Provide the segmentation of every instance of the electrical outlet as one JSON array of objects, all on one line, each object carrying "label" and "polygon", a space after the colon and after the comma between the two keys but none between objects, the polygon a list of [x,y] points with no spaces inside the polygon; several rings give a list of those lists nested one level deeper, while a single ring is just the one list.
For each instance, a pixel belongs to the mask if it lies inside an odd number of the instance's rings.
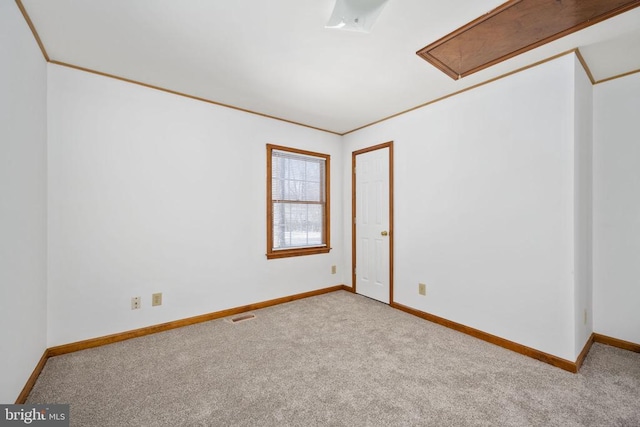
[{"label": "electrical outlet", "polygon": [[158,306],[162,305],[162,293],[156,293],[152,294],[152,306]]},{"label": "electrical outlet", "polygon": [[131,300],[131,309],[133,310],[142,308],[141,307],[141,297],[132,297]]},{"label": "electrical outlet", "polygon": [[426,284],[422,283],[419,283],[418,290],[419,295],[426,296]]},{"label": "electrical outlet", "polygon": [[337,270],[337,269],[336,265],[332,265],[331,268],[331,274],[336,274]]}]

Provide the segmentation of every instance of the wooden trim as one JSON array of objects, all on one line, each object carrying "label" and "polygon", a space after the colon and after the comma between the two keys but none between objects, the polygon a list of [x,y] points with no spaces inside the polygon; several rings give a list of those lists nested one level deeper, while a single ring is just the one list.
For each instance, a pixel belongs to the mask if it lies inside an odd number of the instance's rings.
[{"label": "wooden trim", "polygon": [[546,59],[499,76],[433,100],[399,112],[342,133],[333,131],[270,115],[227,104],[145,83],[135,80],[87,68],[55,60],[51,60],[37,31],[21,0],[14,0],[30,29],[46,61],[52,64],[106,77],[137,85],[206,103],[228,108],[247,113],[308,128],[340,136],[344,136],[357,131],[391,119],[445,99],[484,85],[527,69],[555,59],[570,53],[575,52],[593,84],[598,84],[630,75],[640,72],[640,69],[603,79],[595,81],[578,48],[558,54]]},{"label": "wooden trim", "polygon": [[461,324],[448,320],[438,316],[405,306],[397,303],[392,303],[392,307],[429,321],[466,334],[490,343],[521,354],[573,373],[578,372],[578,365],[574,362],[567,360],[558,357],[523,345]]},{"label": "wooden trim", "polygon": [[430,44],[417,51],[416,54],[455,80],[457,80],[466,74],[456,72],[438,58],[429,54],[430,50],[439,46],[453,39],[494,16],[506,10],[522,0],[509,0],[483,15],[479,17]]},{"label": "wooden trim", "polygon": [[272,154],[271,152],[272,148],[268,143],[266,146],[266,158],[267,162],[265,182],[266,186],[266,220],[265,222],[267,235],[266,242],[266,253],[267,259],[272,251],[273,233],[272,225],[273,211],[273,207],[271,202],[272,186],[271,178],[272,176]]},{"label": "wooden trim", "polygon": [[313,247],[311,248],[299,248],[280,250],[269,252],[268,251],[266,255],[267,259],[276,259],[292,257],[312,255],[322,254],[329,253],[332,249],[329,247]]},{"label": "wooden trim", "polygon": [[389,223],[389,259],[390,264],[389,267],[389,300],[390,304],[394,303],[394,240],[395,236],[394,227],[394,155],[393,144],[392,140],[389,144]]},{"label": "wooden trim", "polygon": [[362,154],[374,151],[381,149],[388,148],[392,147],[393,143],[393,141],[389,141],[389,142],[382,143],[374,146],[372,146],[352,152],[352,157]]},{"label": "wooden trim", "polygon": [[351,232],[352,236],[351,259],[351,274],[352,278],[351,283],[353,292],[357,294],[356,265],[357,260],[356,247],[356,211],[357,207],[356,198],[356,154],[352,152],[351,178],[352,177],[351,206]]},{"label": "wooden trim", "polygon": [[580,63],[585,71],[592,85],[594,85],[596,82],[592,73],[589,67],[581,53],[578,47],[575,51],[575,54]]},{"label": "wooden trim", "polygon": [[[256,303],[174,321],[129,331],[57,346],[46,349],[15,402],[17,404],[24,404],[44,367],[49,357],[57,356],[113,343],[204,322],[306,298],[342,290],[351,293],[355,293],[355,288],[343,284],[330,287]],[[574,373],[580,368],[593,343],[596,342],[640,353],[640,345],[599,334],[592,334],[575,363],[539,351],[522,345],[452,321],[393,302],[389,306],[413,315],[519,353]]]},{"label": "wooden trim", "polygon": [[267,147],[273,150],[289,152],[295,154],[312,157],[321,157],[329,159],[330,155],[322,153],[301,149],[284,146],[272,144],[267,144]]},{"label": "wooden trim", "polygon": [[316,290],[247,305],[205,314],[142,328],[76,342],[53,347],[48,349],[48,356],[52,357],[127,340],[152,334],[208,321],[230,316],[249,311],[256,310],[293,301],[337,291],[342,290],[344,285],[338,285],[330,287]]},{"label": "wooden trim", "polygon": [[21,12],[35,39],[37,43],[46,62],[49,62],[50,60],[43,43],[34,25],[23,4],[21,0],[14,0],[17,6]]},{"label": "wooden trim", "polygon": [[53,347],[46,349],[15,402],[17,404],[24,404],[44,367],[47,361],[51,357],[122,341],[155,333],[203,322],[233,315],[306,298],[342,290],[349,292],[353,292],[351,287],[342,284],[330,287],[284,297],[207,314],[125,332]]},{"label": "wooden trim", "polygon": [[340,136],[340,133],[290,120],[266,114],[227,104],[196,96],[149,84],[123,77],[83,67],[54,60],[48,61],[52,64],[70,68],[118,80],[125,82],[134,84],[172,94],[215,105],[255,115],[312,129]]},{"label": "wooden trim", "polygon": [[331,159],[330,155],[326,155],[325,172],[325,184],[326,186],[325,191],[326,195],[325,206],[324,226],[325,238],[325,243],[327,251],[324,253],[328,253],[331,249],[330,241],[331,239],[331,176],[330,169],[331,171]]},{"label": "wooden trim", "polygon": [[394,271],[393,267],[394,259],[394,254],[393,250],[394,246],[394,192],[393,188],[394,184],[394,170],[393,141],[388,142],[369,147],[352,152],[352,217],[351,221],[352,229],[352,289],[355,294],[357,285],[356,276],[356,261],[357,257],[356,250],[356,210],[357,206],[356,199],[356,157],[358,155],[385,148],[389,148],[389,246],[389,303],[393,304],[393,283]]},{"label": "wooden trim", "polygon": [[638,73],[640,73],[640,69],[636,70],[634,70],[618,75],[596,81],[595,84],[598,84],[606,82],[624,77]]},{"label": "wooden trim", "polygon": [[564,2],[549,0],[510,0],[415,53],[455,80],[467,76],[541,46],[640,6],[640,0],[628,0],[620,5],[618,0],[572,0]]},{"label": "wooden trim", "polygon": [[43,369],[49,357],[50,357],[49,351],[48,349],[44,351],[42,356],[33,371],[15,402],[15,404],[24,404],[26,401],[41,372]]},{"label": "wooden trim", "polygon": [[640,73],[640,69],[628,72],[608,78],[600,80],[594,82],[591,72],[579,51],[580,50],[576,48],[557,54],[545,59],[498,76],[452,93],[421,104],[416,106],[385,117],[370,123],[361,126],[340,134],[342,136],[347,135],[408,113],[466,92],[507,77],[554,60],[574,52],[578,57],[593,84],[595,85],[620,78],[635,74]]},{"label": "wooden trim", "polygon": [[[330,208],[330,167],[331,169],[330,155],[326,154],[271,144],[266,144],[267,167],[266,186],[266,217],[267,239],[266,243],[267,247],[266,254],[267,259],[275,259],[289,257],[311,255],[327,253],[331,251],[330,240],[331,231],[330,228],[330,217],[331,213]],[[273,213],[272,184],[272,150],[282,151],[312,157],[318,159],[324,159],[325,163],[325,186],[324,190],[325,194],[323,224],[323,238],[324,242],[322,246],[307,247],[276,250],[273,249],[273,227],[272,223]],[[306,204],[311,202],[300,201],[300,203]]]},{"label": "wooden trim", "polygon": [[640,353],[640,344],[635,343],[607,336],[601,334],[593,333],[594,342],[604,344],[633,352]]},{"label": "wooden trim", "polygon": [[575,363],[576,365],[576,371],[579,371],[584,361],[594,342],[594,334],[592,333],[585,344]]},{"label": "wooden trim", "polygon": [[576,49],[572,49],[545,59],[498,76],[460,90],[435,99],[416,106],[391,115],[370,123],[351,130],[340,135],[343,136],[383,122],[405,114],[452,97],[477,88],[521,72],[554,60],[563,56],[570,54],[575,53]]}]

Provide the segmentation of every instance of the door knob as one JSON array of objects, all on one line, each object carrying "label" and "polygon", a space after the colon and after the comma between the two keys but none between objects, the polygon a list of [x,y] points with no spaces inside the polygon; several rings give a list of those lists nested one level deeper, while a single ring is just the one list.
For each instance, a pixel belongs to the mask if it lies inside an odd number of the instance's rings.
[{"label": "door knob", "polygon": [[387,236],[388,234],[388,232],[386,231],[382,231],[381,234],[383,236]]}]

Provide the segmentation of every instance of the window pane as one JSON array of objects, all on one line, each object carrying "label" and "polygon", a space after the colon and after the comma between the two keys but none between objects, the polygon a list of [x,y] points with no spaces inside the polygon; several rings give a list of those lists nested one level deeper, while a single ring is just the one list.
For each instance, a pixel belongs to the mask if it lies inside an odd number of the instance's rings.
[{"label": "window pane", "polygon": [[323,244],[322,238],[323,218],[323,204],[305,204],[295,203],[277,202],[273,204],[273,241],[274,249],[279,249],[291,247],[316,246]]},{"label": "window pane", "polygon": [[271,188],[272,188],[271,196],[273,200],[282,200],[283,198],[283,182],[282,180],[277,178],[277,177],[274,172],[273,176]]},{"label": "window pane", "polygon": [[320,182],[321,173],[320,168],[320,163],[319,161],[317,162],[307,162],[306,165],[306,176],[308,181],[316,182]]},{"label": "window pane", "polygon": [[284,200],[289,200],[296,201],[305,200],[305,181],[290,180],[286,180],[285,183]]},{"label": "window pane", "polygon": [[308,182],[305,187],[305,196],[304,201],[313,201],[318,202],[322,201],[320,190],[320,183]]},{"label": "window pane", "polygon": [[272,200],[307,201],[320,202],[324,201],[323,186],[324,178],[324,159],[315,158],[279,152],[274,152],[272,164]]},{"label": "window pane", "polygon": [[305,180],[306,174],[306,161],[301,159],[286,159],[285,170],[285,177],[290,180],[294,180],[301,181]]}]

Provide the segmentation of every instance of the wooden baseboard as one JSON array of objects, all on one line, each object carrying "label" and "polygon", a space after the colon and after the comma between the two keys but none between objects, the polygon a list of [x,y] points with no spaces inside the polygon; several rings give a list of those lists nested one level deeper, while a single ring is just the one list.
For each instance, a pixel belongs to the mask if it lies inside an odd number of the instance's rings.
[{"label": "wooden baseboard", "polygon": [[15,404],[24,404],[28,396],[36,382],[47,361],[49,357],[48,348],[43,354],[29,378],[15,402]]},{"label": "wooden baseboard", "polygon": [[575,363],[576,365],[576,373],[580,369],[584,361],[594,342],[595,336],[596,335],[592,333],[587,341],[584,346]]},{"label": "wooden baseboard", "polygon": [[44,353],[17,399],[15,404],[24,404],[26,400],[49,357],[51,357],[100,346],[177,328],[220,318],[226,317],[245,312],[259,309],[341,290],[351,291],[351,288],[345,285],[338,285],[330,287],[261,302],[178,320],[157,325],[105,336],[48,348]]},{"label": "wooden baseboard", "polygon": [[[233,308],[129,331],[48,348],[42,356],[18,397],[15,404],[24,404],[29,394],[46,363],[47,359],[51,357],[126,340],[229,316],[297,300],[341,290],[354,293],[354,288],[344,285],[338,285],[330,287]],[[404,305],[393,302],[389,306],[416,316],[527,356],[574,373],[578,371],[584,361],[593,343],[597,342],[640,353],[640,345],[599,334],[592,334],[575,363],[496,336]]]},{"label": "wooden baseboard", "polygon": [[395,308],[424,319],[488,342],[535,359],[573,373],[576,373],[578,369],[577,363],[566,360],[523,345],[467,326],[442,318],[438,316],[405,306],[394,302],[389,305]]},{"label": "wooden baseboard", "polygon": [[594,340],[595,342],[604,344],[623,349],[635,352],[640,354],[640,344],[635,343],[611,337],[600,334],[594,333]]},{"label": "wooden baseboard", "polygon": [[219,311],[142,328],[66,344],[49,348],[49,356],[51,357],[105,345],[130,339],[165,331],[234,315],[245,312],[259,309],[314,296],[332,292],[342,290],[344,285],[337,285],[335,286],[316,290],[275,299]]}]

